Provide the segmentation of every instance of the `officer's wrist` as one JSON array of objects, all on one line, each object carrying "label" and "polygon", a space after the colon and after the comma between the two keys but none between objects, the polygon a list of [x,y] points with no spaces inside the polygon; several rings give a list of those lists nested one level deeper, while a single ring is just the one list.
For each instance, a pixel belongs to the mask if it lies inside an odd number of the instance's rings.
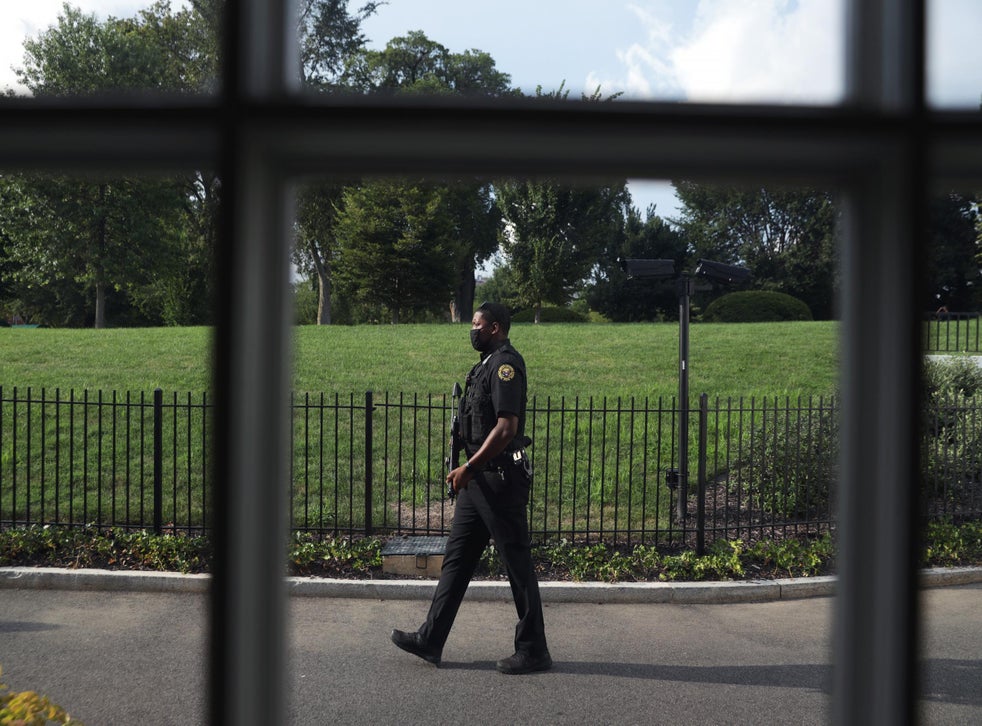
[{"label": "officer's wrist", "polygon": [[476,473],[478,468],[471,464],[471,463],[468,459],[466,462],[465,460],[464,468],[468,470],[468,471],[472,473]]}]

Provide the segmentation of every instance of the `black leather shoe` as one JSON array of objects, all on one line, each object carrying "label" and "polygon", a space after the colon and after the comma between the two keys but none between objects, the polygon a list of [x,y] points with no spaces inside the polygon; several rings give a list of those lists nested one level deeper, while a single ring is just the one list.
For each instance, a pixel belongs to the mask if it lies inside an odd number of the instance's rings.
[{"label": "black leather shoe", "polygon": [[425,644],[418,632],[412,632],[408,633],[400,630],[394,629],[391,635],[392,642],[398,647],[403,650],[419,657],[435,665],[439,666],[441,659],[442,649],[435,649]]},{"label": "black leather shoe", "polygon": [[537,655],[520,651],[509,657],[498,661],[496,665],[498,671],[507,674],[523,674],[538,671],[544,671],[550,669],[553,664],[551,657],[547,650]]}]

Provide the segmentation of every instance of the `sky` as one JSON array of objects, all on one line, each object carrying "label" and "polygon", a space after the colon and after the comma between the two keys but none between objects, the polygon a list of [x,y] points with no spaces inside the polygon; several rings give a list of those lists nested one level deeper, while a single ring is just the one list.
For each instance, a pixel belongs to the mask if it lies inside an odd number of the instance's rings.
[{"label": "sky", "polygon": [[[511,75],[512,83],[527,93],[556,90],[564,83],[572,98],[599,88],[603,94],[622,93],[622,98],[635,100],[833,104],[841,100],[844,86],[844,3],[849,0],[494,0],[391,0],[362,25],[372,47],[382,48],[389,39],[417,29],[457,54],[471,48],[489,52],[499,70]],[[982,95],[982,45],[978,37],[982,22],[982,0],[928,0],[928,102],[937,107],[978,108]],[[0,88],[18,88],[11,66],[23,63],[22,43],[56,22],[63,0],[0,0]],[[636,205],[643,211],[652,202],[661,216],[671,217],[677,206],[668,182],[643,184],[634,180],[630,186]],[[74,0],[73,5],[99,16],[130,17],[151,0]],[[351,0],[349,8],[357,8],[362,0]]]}]

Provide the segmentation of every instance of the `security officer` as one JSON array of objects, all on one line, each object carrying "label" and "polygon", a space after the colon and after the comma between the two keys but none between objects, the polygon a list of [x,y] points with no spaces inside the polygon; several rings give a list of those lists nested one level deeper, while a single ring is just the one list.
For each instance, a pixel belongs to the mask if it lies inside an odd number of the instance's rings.
[{"label": "security officer", "polygon": [[470,333],[472,345],[482,356],[468,375],[459,414],[467,461],[448,473],[447,482],[459,493],[440,578],[426,621],[416,633],[393,630],[391,638],[398,647],[439,666],[443,647],[478,561],[492,537],[506,568],[519,619],[514,638],[515,654],[496,662],[501,673],[519,674],[550,669],[552,663],[545,637],[542,604],[531,557],[527,515],[531,470],[524,448],[531,442],[524,434],[526,407],[527,379],[524,359],[509,343],[510,314],[505,306],[485,301],[475,312]]}]

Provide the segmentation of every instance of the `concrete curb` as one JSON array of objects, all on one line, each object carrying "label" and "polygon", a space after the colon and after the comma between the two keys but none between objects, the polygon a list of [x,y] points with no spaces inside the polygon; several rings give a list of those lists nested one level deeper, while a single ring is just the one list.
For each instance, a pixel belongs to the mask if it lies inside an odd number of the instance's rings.
[{"label": "concrete curb", "polygon": [[[543,601],[549,603],[660,603],[699,604],[759,602],[834,596],[837,577],[824,577],[728,582],[695,582],[613,583],[548,581],[539,583]],[[210,588],[211,575],[184,575],[176,573],[50,568],[0,567],[0,589],[17,589],[183,593],[206,593]],[[288,594],[299,597],[350,598],[389,600],[429,600],[436,586],[436,580],[355,580],[291,577],[286,579]],[[925,569],[921,573],[921,587],[928,588],[982,583],[982,567]],[[485,601],[511,601],[511,591],[507,582],[475,580],[470,584],[467,599]]]}]

